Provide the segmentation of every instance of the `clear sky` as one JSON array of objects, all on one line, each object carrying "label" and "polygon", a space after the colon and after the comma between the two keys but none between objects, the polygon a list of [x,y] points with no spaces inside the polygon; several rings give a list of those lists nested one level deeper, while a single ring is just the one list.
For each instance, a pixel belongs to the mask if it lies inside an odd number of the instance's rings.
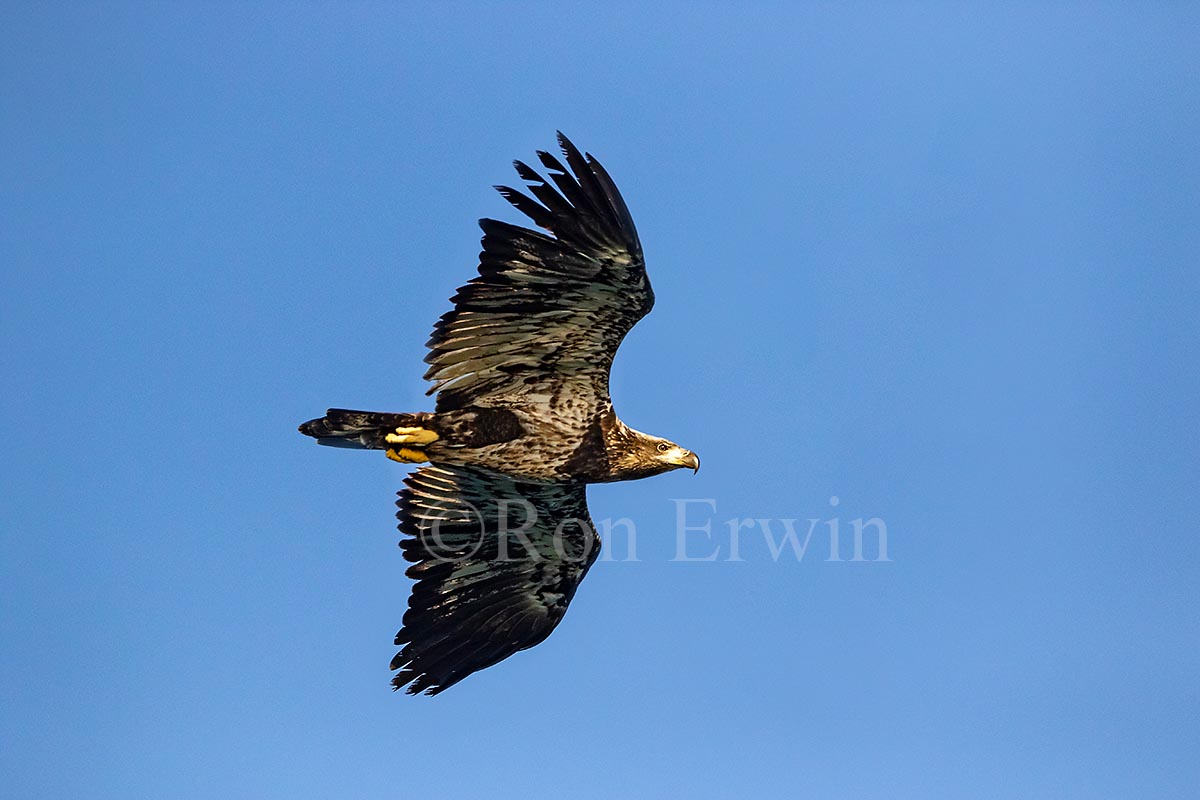
[{"label": "clear sky", "polygon": [[[0,25],[0,417],[4,424],[0,597],[0,775],[10,798],[397,798],[517,797],[1111,798],[1200,796],[1200,544],[1197,539],[1200,251],[1200,14],[1187,4],[681,6],[574,11],[552,5],[450,6],[119,4],[5,10]],[[614,368],[614,399],[624,420],[697,450],[704,469],[591,490],[593,516],[636,523],[636,563],[619,545],[590,572],[562,626],[545,642],[431,699],[392,694],[387,666],[408,592],[391,503],[406,469],[376,454],[317,448],[294,428],[329,405],[424,411],[423,342],[456,286],[474,274],[480,216],[518,217],[489,186],[516,180],[508,162],[552,145],[556,128],[601,158],[623,191],[640,230],[659,304],[627,341]],[[890,561],[880,562],[868,530],[863,561],[851,561],[853,519],[884,521]],[[788,518],[810,546],[771,558]],[[680,560],[676,499],[712,500],[687,508],[686,556]],[[738,561],[730,561],[730,520],[766,519],[740,530]],[[840,525],[839,561],[831,561],[829,519]]]}]

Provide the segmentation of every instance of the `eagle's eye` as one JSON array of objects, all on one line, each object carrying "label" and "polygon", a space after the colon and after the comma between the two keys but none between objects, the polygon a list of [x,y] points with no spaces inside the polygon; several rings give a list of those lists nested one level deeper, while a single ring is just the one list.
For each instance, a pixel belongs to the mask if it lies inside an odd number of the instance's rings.
[{"label": "eagle's eye", "polygon": [[663,453],[667,452],[670,448],[669,444],[665,442],[660,442],[657,446],[658,451]]}]

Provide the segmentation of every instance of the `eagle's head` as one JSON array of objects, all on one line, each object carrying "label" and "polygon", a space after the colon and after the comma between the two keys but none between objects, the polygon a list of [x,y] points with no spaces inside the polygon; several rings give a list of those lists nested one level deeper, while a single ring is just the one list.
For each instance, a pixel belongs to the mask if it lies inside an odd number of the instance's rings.
[{"label": "eagle's head", "polygon": [[647,477],[682,468],[688,468],[696,472],[699,468],[699,458],[695,453],[663,438],[642,433],[625,427],[624,435],[617,437],[616,447],[608,447],[609,468],[613,480],[626,480]]},{"label": "eagle's head", "polygon": [[699,469],[699,458],[695,453],[665,439],[658,438],[653,444],[652,461],[661,467],[661,472],[682,468],[690,468],[696,474]]}]

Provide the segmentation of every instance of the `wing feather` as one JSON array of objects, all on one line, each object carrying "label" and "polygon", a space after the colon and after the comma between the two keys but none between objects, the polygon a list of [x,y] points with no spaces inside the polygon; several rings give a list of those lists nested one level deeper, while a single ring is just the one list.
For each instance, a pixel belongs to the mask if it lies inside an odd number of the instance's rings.
[{"label": "wing feather", "polygon": [[608,378],[613,356],[627,332],[653,307],[653,293],[646,275],[641,246],[630,213],[608,173],[592,156],[582,153],[560,132],[559,141],[566,163],[550,153],[538,152],[539,163],[549,172],[549,181],[523,161],[513,162],[518,174],[527,184],[524,190],[498,185],[499,193],[545,233],[490,219],[480,220],[483,235],[478,276],[460,288],[452,300],[455,307],[439,320],[428,343],[426,378],[432,381],[439,412],[478,403],[517,402],[533,396],[554,398],[552,388],[569,378],[577,401],[580,391],[590,391],[597,406],[608,403]]},{"label": "wing feather", "polygon": [[543,641],[562,619],[578,585],[597,556],[600,545],[586,507],[585,487],[581,484],[528,484],[482,470],[430,465],[410,474],[397,502],[404,558],[413,563],[406,573],[416,580],[396,643],[401,648],[392,662],[393,685],[413,693],[437,694],[472,673]]}]

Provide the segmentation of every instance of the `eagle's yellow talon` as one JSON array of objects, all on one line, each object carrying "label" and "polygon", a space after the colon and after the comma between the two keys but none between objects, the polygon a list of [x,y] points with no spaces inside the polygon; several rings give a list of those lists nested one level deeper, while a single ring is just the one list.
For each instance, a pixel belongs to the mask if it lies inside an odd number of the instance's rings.
[{"label": "eagle's yellow talon", "polygon": [[389,448],[386,452],[386,456],[391,460],[401,463],[422,463],[429,460],[427,456],[423,450],[415,448],[399,447],[401,448]]},{"label": "eagle's yellow talon", "polygon": [[385,441],[390,444],[425,446],[439,439],[438,434],[428,429],[417,427],[397,427],[394,432],[385,435]]}]

